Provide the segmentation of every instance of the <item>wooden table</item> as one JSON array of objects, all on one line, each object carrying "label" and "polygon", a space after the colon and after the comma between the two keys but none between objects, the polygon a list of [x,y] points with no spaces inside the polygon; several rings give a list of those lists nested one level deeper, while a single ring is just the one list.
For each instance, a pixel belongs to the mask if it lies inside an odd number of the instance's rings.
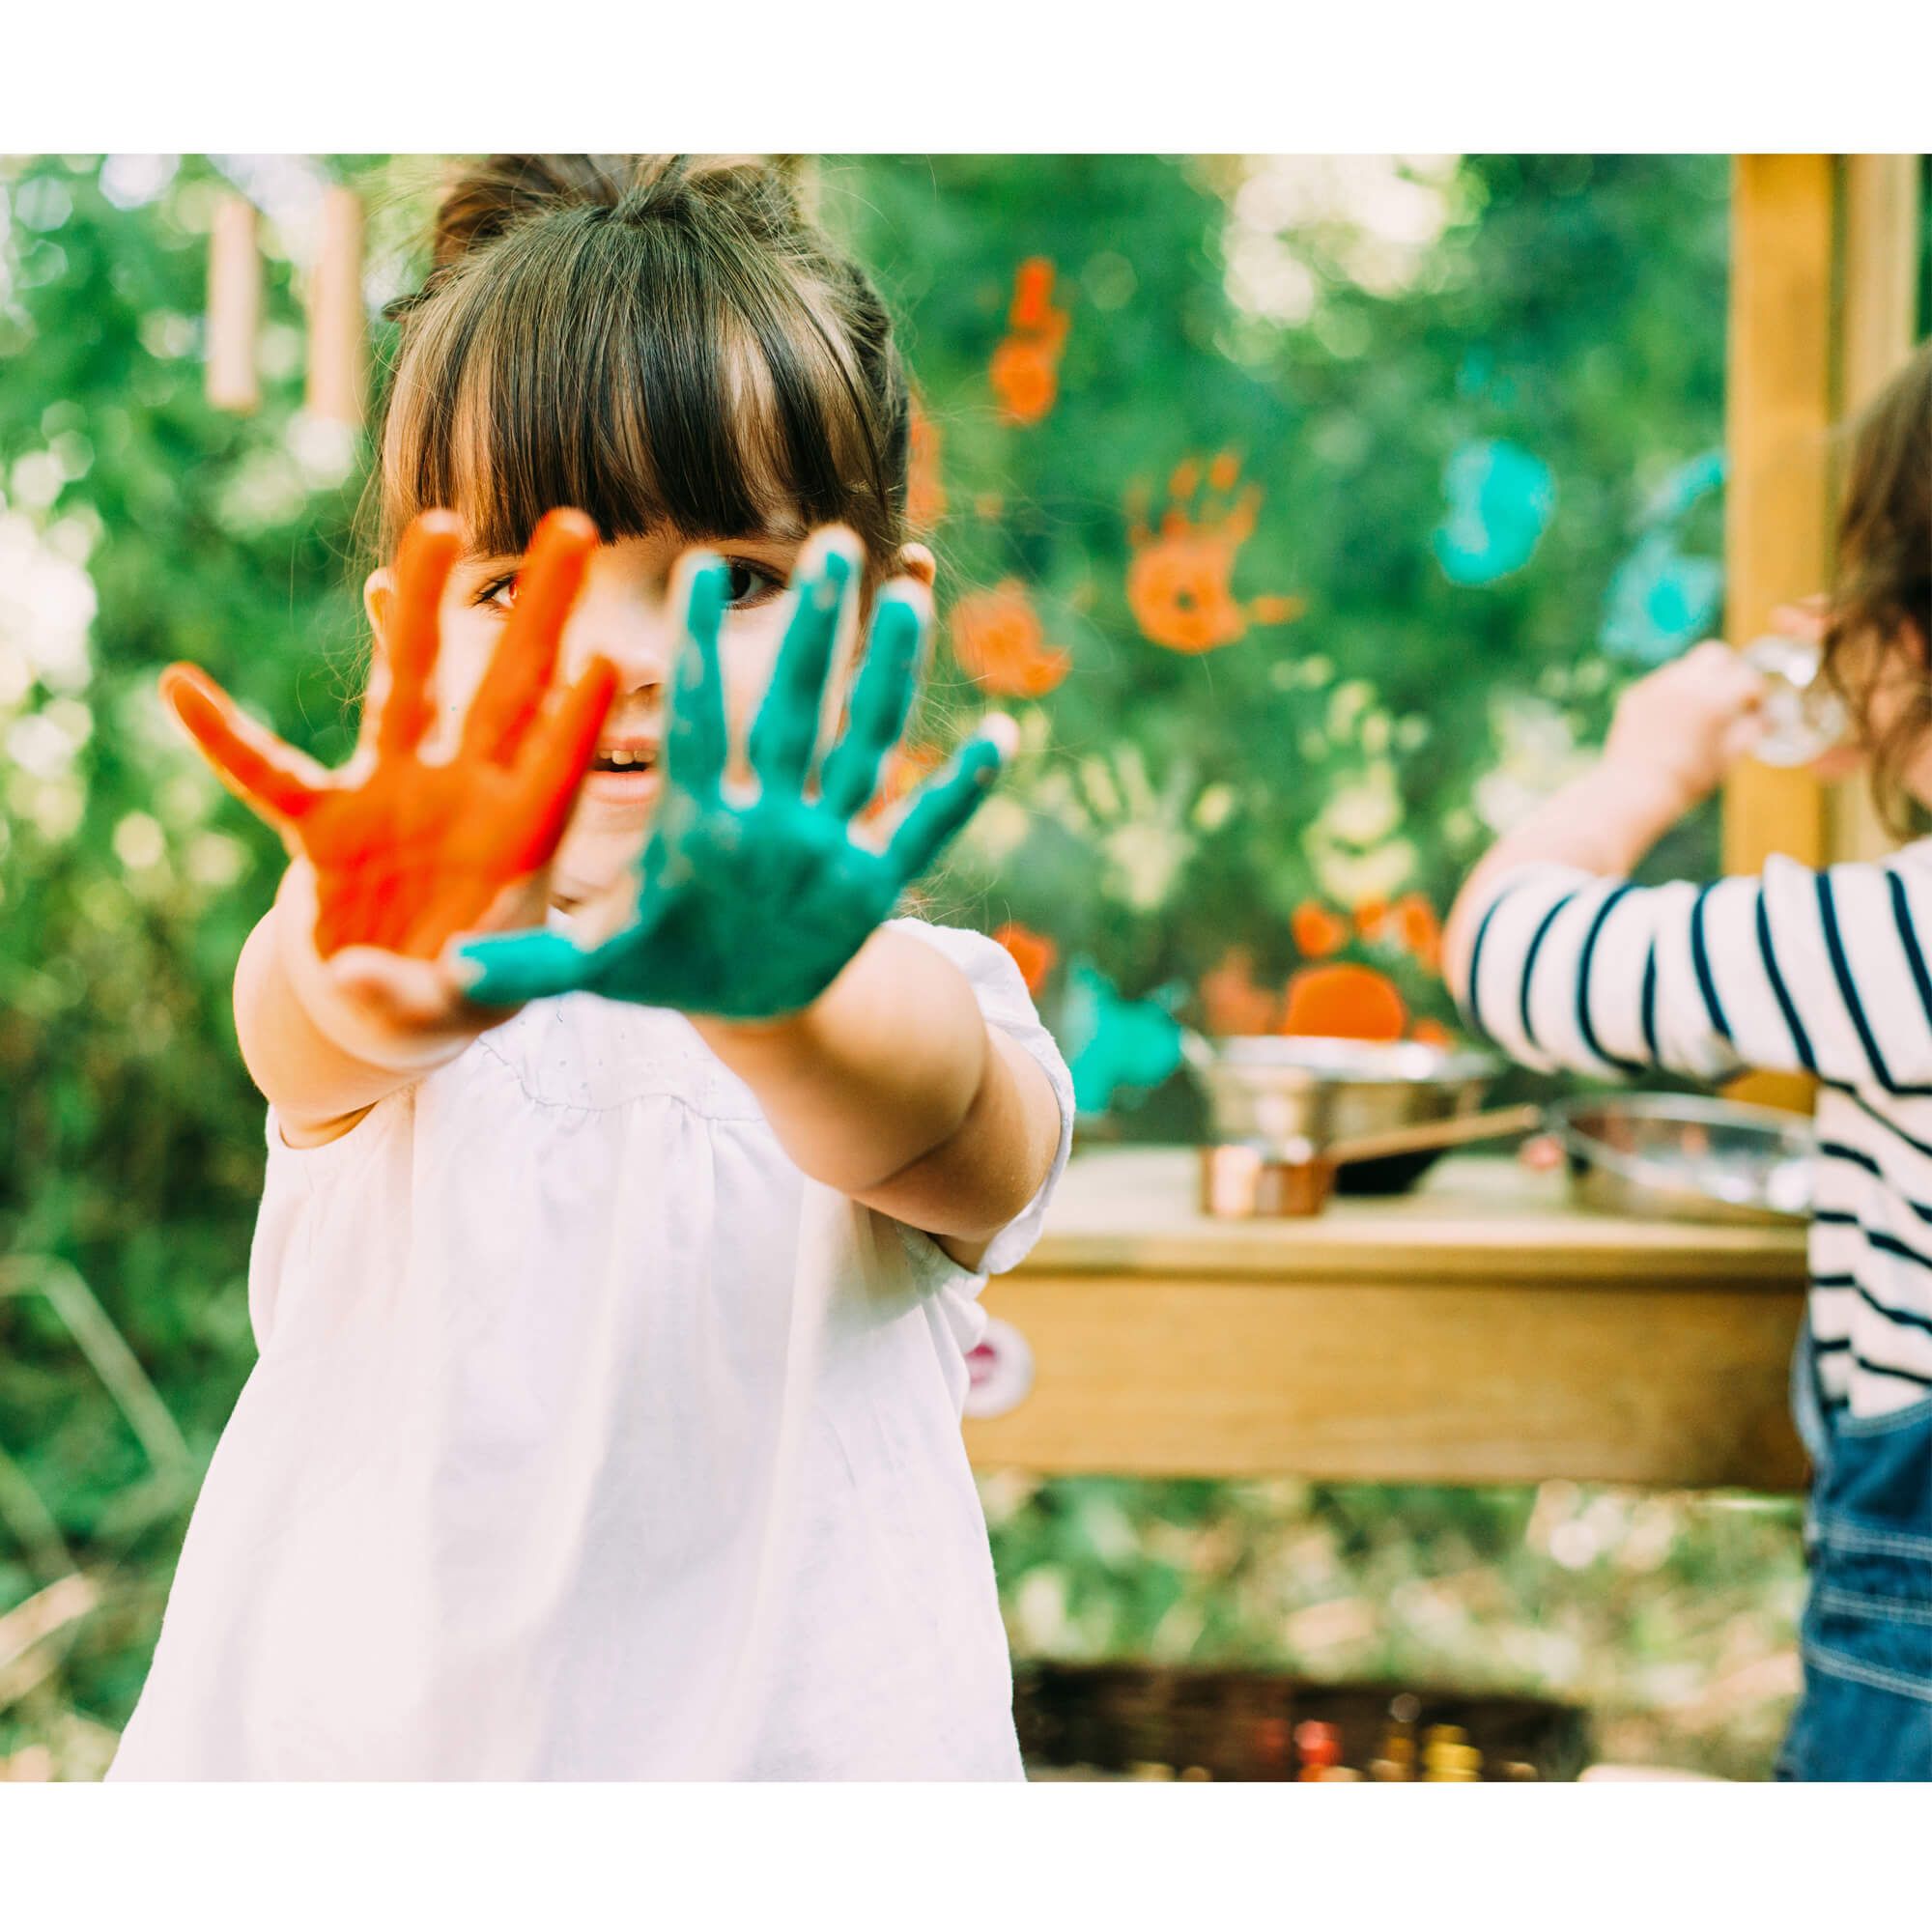
[{"label": "wooden table", "polygon": [[987,1286],[987,1311],[1018,1330],[1034,1355],[1034,1387],[1009,1412],[966,1424],[974,1463],[1033,1470],[1469,1483],[1576,1479],[1684,1488],[1798,1489],[1806,1463],[1787,1416],[1787,1375],[1804,1287],[1804,1230],[1626,1219],[1573,1208],[1559,1177],[1533,1175],[1506,1156],[1447,1157],[1408,1196],[1339,1200],[1315,1220],[1214,1221],[1199,1214],[1194,1150],[1138,1149],[1085,1151],[1069,1166],[1044,1236],[1024,1266]]}]

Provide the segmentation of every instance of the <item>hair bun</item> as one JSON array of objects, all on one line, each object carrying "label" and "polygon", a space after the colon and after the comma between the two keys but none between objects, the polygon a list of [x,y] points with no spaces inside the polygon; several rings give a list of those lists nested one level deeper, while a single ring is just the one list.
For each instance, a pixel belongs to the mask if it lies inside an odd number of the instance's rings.
[{"label": "hair bun", "polygon": [[635,222],[670,209],[687,193],[730,207],[755,230],[771,234],[798,224],[802,212],[787,169],[755,155],[502,155],[465,164],[446,187],[437,210],[432,231],[432,275],[493,242],[525,219],[569,209],[600,210],[620,221]]},{"label": "hair bun", "polygon": [[438,207],[432,229],[432,270],[440,270],[497,239],[523,219],[565,208],[614,208],[636,180],[634,157],[556,155],[501,155],[466,164],[447,186]]}]

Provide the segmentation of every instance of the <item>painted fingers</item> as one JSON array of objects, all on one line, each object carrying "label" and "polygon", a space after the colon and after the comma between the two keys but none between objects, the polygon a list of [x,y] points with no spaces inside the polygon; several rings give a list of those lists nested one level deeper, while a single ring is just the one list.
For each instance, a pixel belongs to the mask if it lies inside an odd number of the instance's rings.
[{"label": "painted fingers", "polygon": [[882,598],[854,693],[845,731],[826,757],[822,772],[822,799],[828,808],[846,819],[861,811],[876,793],[883,762],[903,732],[912,704],[925,626],[923,600],[914,602],[908,589],[890,591]]},{"label": "painted fingers", "polygon": [[510,764],[538,717],[554,677],[561,634],[600,539],[592,519],[574,509],[556,509],[545,516],[535,530],[518,586],[518,596],[465,719],[459,755]]},{"label": "painted fingers", "polygon": [[997,714],[984,720],[979,732],[963,746],[942,772],[921,788],[890,839],[884,857],[903,886],[925,873],[979,809],[1017,744],[1017,728],[1009,718]]},{"label": "painted fingers", "polygon": [[225,691],[196,666],[184,663],[168,667],[159,680],[160,695],[220,778],[259,816],[287,836],[329,789],[329,777],[320,766],[244,715]]},{"label": "painted fingers", "polygon": [[850,550],[834,538],[800,571],[795,582],[795,602],[769,686],[753,725],[749,746],[751,765],[763,789],[798,793],[803,788],[818,739],[821,711],[848,595],[859,580],[859,566]]}]

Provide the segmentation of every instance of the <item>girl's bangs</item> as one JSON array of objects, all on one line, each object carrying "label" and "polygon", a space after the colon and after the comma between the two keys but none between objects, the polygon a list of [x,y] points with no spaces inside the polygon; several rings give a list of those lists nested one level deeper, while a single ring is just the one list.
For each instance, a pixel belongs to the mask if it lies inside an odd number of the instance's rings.
[{"label": "girl's bangs", "polygon": [[585,220],[535,237],[466,282],[402,355],[385,439],[384,470],[390,481],[384,536],[391,546],[412,517],[437,504],[459,510],[481,555],[520,556],[543,514],[561,505],[583,510],[609,542],[668,526],[689,541],[770,534],[802,536],[810,526],[853,518],[876,469],[860,397],[827,331],[796,290],[777,278],[758,283],[659,232]]}]

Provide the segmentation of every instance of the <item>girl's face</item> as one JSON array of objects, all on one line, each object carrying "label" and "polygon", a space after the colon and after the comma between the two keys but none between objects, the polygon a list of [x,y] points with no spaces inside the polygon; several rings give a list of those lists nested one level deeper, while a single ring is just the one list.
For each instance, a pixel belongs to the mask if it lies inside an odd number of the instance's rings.
[{"label": "girl's face", "polygon": [[[666,711],[675,655],[683,639],[683,611],[672,578],[677,561],[693,545],[667,528],[599,547],[561,636],[557,677],[572,682],[597,653],[617,668],[618,691],[552,871],[552,901],[566,908],[611,897],[641,847],[660,787]],[[727,567],[726,609],[719,654],[734,744],[741,745],[772,671],[793,603],[785,586],[802,562],[813,562],[827,543],[859,554],[857,539],[846,529],[807,533],[801,526],[706,543]],[[426,750],[432,757],[450,755],[469,703],[515,601],[520,557],[466,554],[447,579],[440,605],[437,694],[440,724]],[[385,565],[367,579],[364,601],[373,627],[383,631],[394,581]],[[906,545],[895,559],[894,572],[931,587],[935,561],[923,545]],[[851,612],[833,672],[831,701],[838,700],[851,669],[857,612]]]}]

